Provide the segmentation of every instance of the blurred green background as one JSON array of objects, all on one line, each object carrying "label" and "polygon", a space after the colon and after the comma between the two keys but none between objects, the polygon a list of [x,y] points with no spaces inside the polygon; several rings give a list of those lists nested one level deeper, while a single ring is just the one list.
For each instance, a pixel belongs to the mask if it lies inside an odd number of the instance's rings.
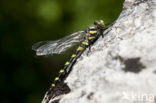
[{"label": "blurred green background", "polygon": [[40,41],[61,39],[59,38],[77,31],[86,29],[89,25],[93,24],[93,20],[103,19],[106,23],[110,23],[114,21],[119,15],[122,9],[123,0],[4,0],[0,2],[0,48],[1,48],[0,52],[1,57],[0,82],[0,92],[1,96],[0,103],[40,103],[46,91],[49,87],[55,76],[69,56],[65,55],[56,55],[48,57],[39,57],[35,56],[35,52],[31,50],[31,46],[35,43]]}]

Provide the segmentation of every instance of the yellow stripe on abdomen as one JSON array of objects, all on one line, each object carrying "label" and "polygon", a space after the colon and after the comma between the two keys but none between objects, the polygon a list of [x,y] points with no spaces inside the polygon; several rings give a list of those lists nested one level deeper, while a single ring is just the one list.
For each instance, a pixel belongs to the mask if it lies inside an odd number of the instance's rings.
[{"label": "yellow stripe on abdomen", "polygon": [[59,80],[59,77],[57,77],[56,76],[55,81]]},{"label": "yellow stripe on abdomen", "polygon": [[81,43],[87,46],[89,45],[88,42],[83,42]]},{"label": "yellow stripe on abdomen", "polygon": [[53,87],[57,86],[53,83],[50,85]]},{"label": "yellow stripe on abdomen", "polygon": [[83,47],[79,46],[77,49],[77,51],[80,51],[84,49]]},{"label": "yellow stripe on abdomen", "polygon": [[64,71],[62,68],[59,72],[59,73],[63,73]]},{"label": "yellow stripe on abdomen", "polygon": [[71,56],[72,58],[76,57],[76,54],[74,54]]},{"label": "yellow stripe on abdomen", "polygon": [[67,61],[65,64],[65,65],[69,65],[71,63]]},{"label": "yellow stripe on abdomen", "polygon": [[95,38],[96,37],[88,37],[89,40],[91,40]]}]

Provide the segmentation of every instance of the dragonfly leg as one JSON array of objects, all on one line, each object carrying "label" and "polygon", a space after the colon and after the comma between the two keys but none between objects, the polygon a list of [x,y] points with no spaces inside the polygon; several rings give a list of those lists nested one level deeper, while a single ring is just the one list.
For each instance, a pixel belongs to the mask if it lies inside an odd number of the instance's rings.
[{"label": "dragonfly leg", "polygon": [[87,57],[91,51],[91,45],[88,46]]},{"label": "dragonfly leg", "polygon": [[104,38],[104,34],[102,32],[102,38]]}]

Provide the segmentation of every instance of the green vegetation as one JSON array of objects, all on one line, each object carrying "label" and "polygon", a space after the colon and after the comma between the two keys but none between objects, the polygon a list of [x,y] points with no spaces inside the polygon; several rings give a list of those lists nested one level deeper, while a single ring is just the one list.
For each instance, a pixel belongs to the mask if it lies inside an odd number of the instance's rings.
[{"label": "green vegetation", "polygon": [[97,19],[103,19],[107,23],[111,23],[117,18],[120,13],[122,9],[123,0],[63,0],[4,0],[0,2],[0,38],[1,58],[0,81],[0,86],[1,96],[0,103],[13,103],[11,102],[20,103],[40,103],[46,91],[49,87],[55,76],[69,56],[67,55],[56,55],[49,57],[36,57],[35,52],[31,50],[31,46],[35,43],[40,41],[49,40],[55,40],[72,33],[77,31],[86,29],[89,25],[93,24],[93,21]]}]

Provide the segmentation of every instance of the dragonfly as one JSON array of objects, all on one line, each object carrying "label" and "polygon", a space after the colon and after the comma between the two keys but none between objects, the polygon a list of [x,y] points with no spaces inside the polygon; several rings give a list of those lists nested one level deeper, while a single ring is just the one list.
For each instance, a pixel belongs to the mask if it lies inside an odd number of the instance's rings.
[{"label": "dragonfly", "polygon": [[64,53],[64,52],[78,43],[81,43],[78,47],[75,52],[65,64],[63,68],[61,69],[60,70],[58,74],[55,78],[52,84],[51,85],[50,89],[48,90],[47,95],[51,95],[50,97],[52,98],[56,96],[53,92],[53,91],[59,82],[63,81],[65,78],[66,74],[69,74],[72,69],[73,66],[77,60],[85,50],[85,49],[89,47],[90,48],[93,43],[101,36],[103,37],[103,31],[107,29],[109,27],[106,27],[103,20],[97,20],[99,21],[94,21],[94,25],[89,26],[86,30],[76,32],[69,35],[58,40],[52,41],[42,41],[35,44],[32,47],[33,50],[36,51],[36,55],[38,56],[51,55],[56,54],[60,54]]}]

